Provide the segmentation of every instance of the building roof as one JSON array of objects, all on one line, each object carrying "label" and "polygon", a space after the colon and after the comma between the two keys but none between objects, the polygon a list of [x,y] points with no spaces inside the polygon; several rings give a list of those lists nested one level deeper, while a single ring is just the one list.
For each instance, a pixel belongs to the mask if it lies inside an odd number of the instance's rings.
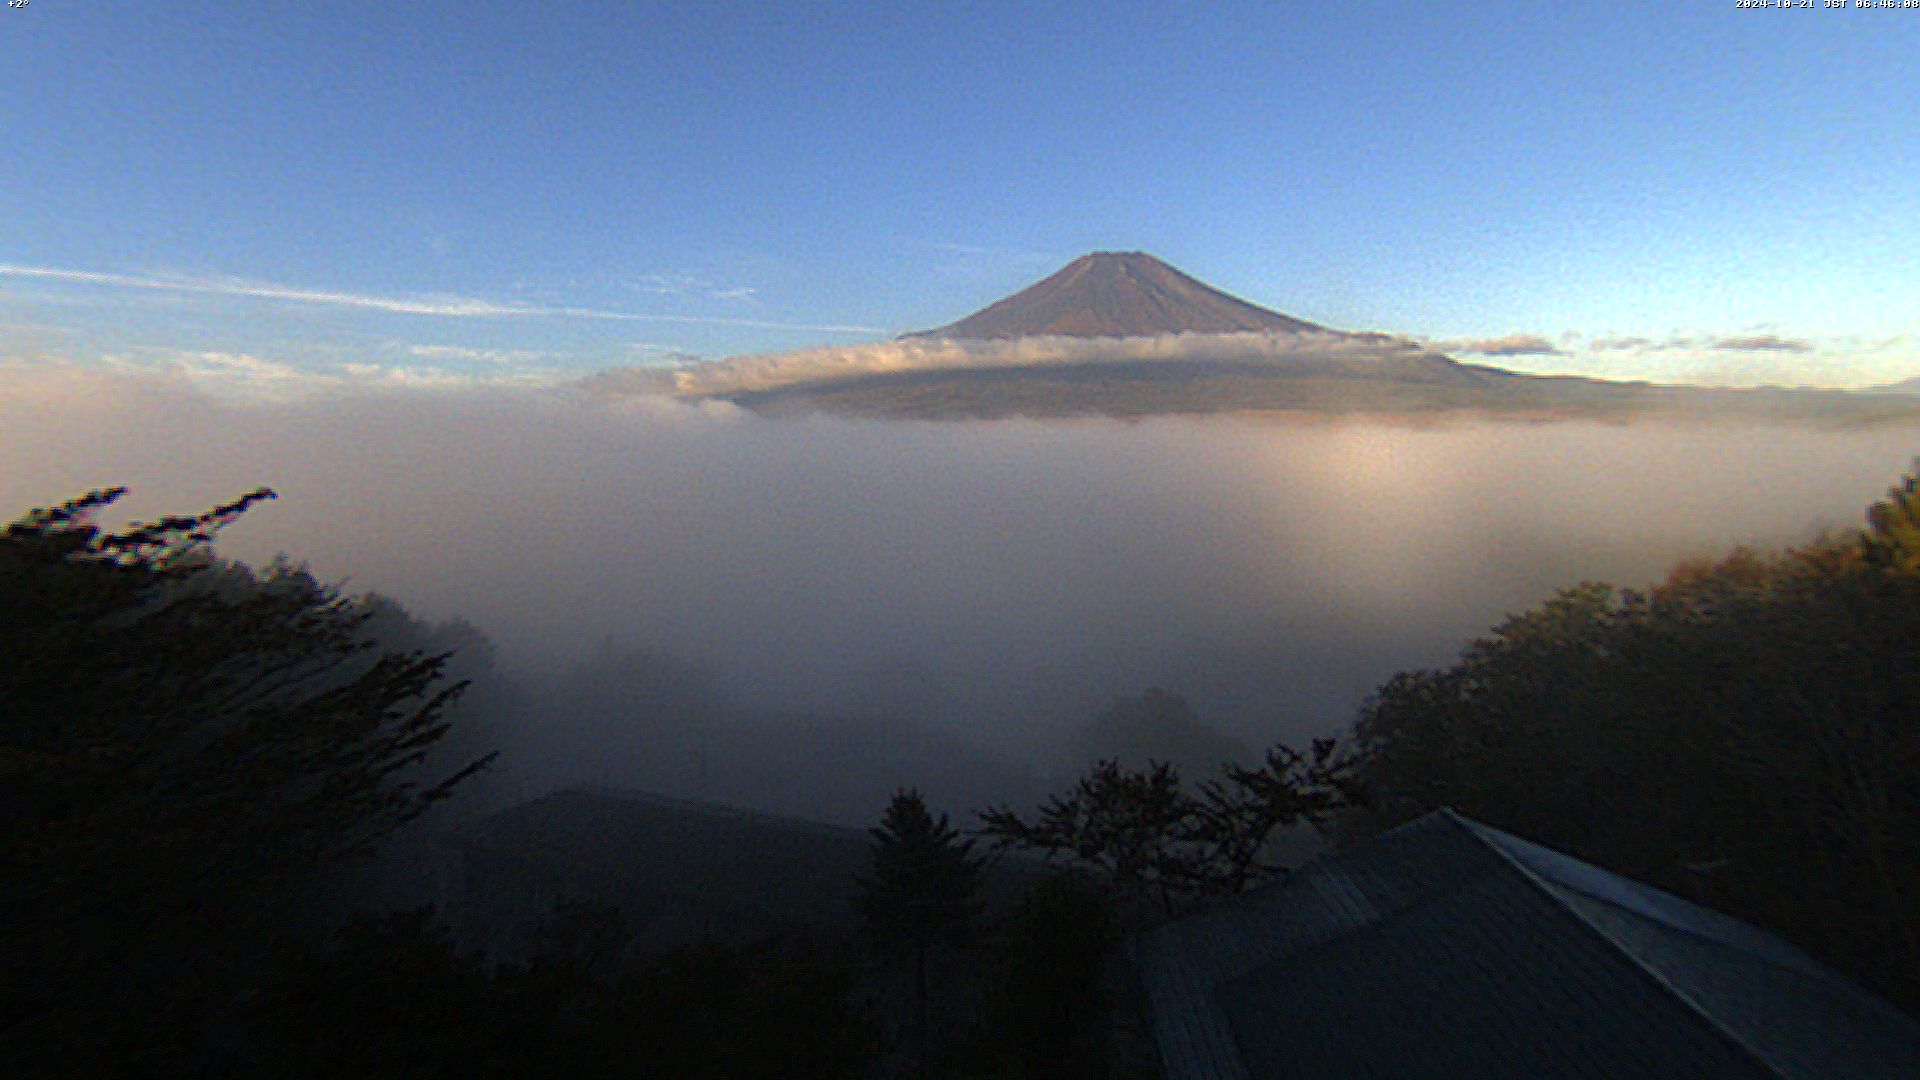
[{"label": "building roof", "polygon": [[1133,944],[1167,1080],[1263,1080],[1269,1078],[1712,1076],[1734,1078],[1920,1077],[1920,1022],[1860,989],[1785,941],[1748,924],[1443,810],[1233,900],[1142,934]]}]

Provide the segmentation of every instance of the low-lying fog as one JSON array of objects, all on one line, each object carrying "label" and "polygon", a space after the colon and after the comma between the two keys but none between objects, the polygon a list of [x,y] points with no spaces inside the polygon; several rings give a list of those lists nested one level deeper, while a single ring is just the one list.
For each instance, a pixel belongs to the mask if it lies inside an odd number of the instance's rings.
[{"label": "low-lying fog", "polygon": [[1920,440],[1907,428],[1841,432],[1779,426],[1461,422],[1441,426],[1200,419],[922,423],[760,419],[729,407],[639,398],[608,404],[566,391],[372,392],[275,405],[221,403],[174,382],[49,369],[11,372],[0,395],[0,517],[113,483],[134,489],[107,522],[202,509],[263,483],[281,493],[222,536],[222,552],[255,563],[283,549],[328,579],[397,597],[417,618],[471,620],[493,639],[518,695],[493,694],[492,737],[508,750],[500,780],[516,795],[575,781],[663,789],[848,820],[870,819],[893,786],[919,783],[955,809],[1036,793],[1073,731],[1116,696],[1159,685],[1184,692],[1204,718],[1253,745],[1328,733],[1349,723],[1362,697],[1397,669],[1443,661],[1502,616],[1585,578],[1643,585],[1680,557],[1803,538],[1822,526],[1849,526],[1904,468]]}]

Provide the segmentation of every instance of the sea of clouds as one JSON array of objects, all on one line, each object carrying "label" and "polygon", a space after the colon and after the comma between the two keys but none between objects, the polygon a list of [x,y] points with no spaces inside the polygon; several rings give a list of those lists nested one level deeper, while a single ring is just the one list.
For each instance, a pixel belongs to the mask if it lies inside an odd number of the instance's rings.
[{"label": "sea of clouds", "polygon": [[[653,395],[599,396],[576,388],[348,386],[301,398],[236,401],[208,393],[192,379],[41,362],[0,366],[0,513],[8,516],[109,484],[133,488],[107,523],[207,508],[261,484],[281,493],[221,535],[222,552],[256,562],[283,550],[350,590],[391,594],[425,619],[468,618],[498,643],[502,668],[529,683],[566,678],[596,657],[645,654],[701,671],[712,695],[737,713],[866,717],[943,733],[1008,762],[1034,762],[1111,698],[1159,684],[1187,693],[1205,717],[1247,741],[1296,740],[1344,727],[1365,695],[1397,669],[1441,662],[1502,617],[1586,578],[1645,584],[1677,559],[1849,525],[1907,466],[1920,434],[1903,428],[1839,431],[1783,426],[1465,422],[1416,427],[1350,420],[1281,423],[1221,418],[957,422],[763,418],[728,405]],[[614,689],[567,723],[522,734],[548,780],[659,778],[662,761],[625,771],[622,730],[649,722],[645,697]],[[793,789],[833,785],[838,765],[795,759],[782,768]],[[943,355],[944,343],[899,342],[902,355]]]}]

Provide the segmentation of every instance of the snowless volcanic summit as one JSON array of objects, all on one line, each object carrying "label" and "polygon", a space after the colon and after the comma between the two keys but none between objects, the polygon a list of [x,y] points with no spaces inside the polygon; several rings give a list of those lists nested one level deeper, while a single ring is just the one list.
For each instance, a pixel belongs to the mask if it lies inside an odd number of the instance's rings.
[{"label": "snowless volcanic summit", "polygon": [[1148,254],[1099,252],[1080,257],[1049,277],[946,327],[904,335],[909,338],[998,339],[1044,336],[1097,337],[1113,338],[1182,333],[1285,332],[1320,331],[1322,327],[1257,306],[1213,288]]}]

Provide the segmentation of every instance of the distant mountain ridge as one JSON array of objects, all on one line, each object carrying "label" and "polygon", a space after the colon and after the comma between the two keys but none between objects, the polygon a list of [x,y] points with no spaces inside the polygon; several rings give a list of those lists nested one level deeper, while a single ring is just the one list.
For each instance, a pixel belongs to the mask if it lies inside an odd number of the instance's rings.
[{"label": "distant mountain ridge", "polygon": [[1664,386],[1571,376],[1537,376],[1460,363],[1432,354],[1413,353],[1402,358],[1305,359],[1252,358],[1244,362],[1174,360],[911,371],[802,383],[718,395],[735,404],[766,416],[799,416],[817,413],[894,420],[948,420],[1101,416],[1126,420],[1216,414],[1286,417],[1374,417],[1423,423],[1451,416],[1508,417],[1533,422],[1564,420],[1623,422],[1636,419],[1802,423],[1842,427],[1920,423],[1920,394],[1868,393],[1841,390]]},{"label": "distant mountain ridge", "polygon": [[1324,331],[1323,327],[1255,305],[1208,286],[1145,252],[1098,252],[1079,257],[1046,279],[945,327],[908,334],[902,337],[983,340],[1054,336],[1085,337],[1128,337],[1164,334],[1264,332],[1291,333]]},{"label": "distant mountain ridge", "polygon": [[1913,395],[1920,394],[1920,376],[1915,376],[1891,383],[1879,385],[1869,388],[1870,392]]},{"label": "distant mountain ridge", "polygon": [[[743,945],[776,935],[803,942],[853,940],[859,929],[856,876],[872,871],[870,839],[864,830],[720,804],[632,791],[579,788],[553,792],[466,825],[443,845],[453,862],[441,876],[435,902],[451,919],[457,940],[497,960],[520,963],[531,955],[559,900],[588,900],[621,909],[640,955],[710,939]],[[981,899],[995,915],[1007,911],[1044,868],[1038,860],[1016,855],[995,860],[983,877]]]}]

